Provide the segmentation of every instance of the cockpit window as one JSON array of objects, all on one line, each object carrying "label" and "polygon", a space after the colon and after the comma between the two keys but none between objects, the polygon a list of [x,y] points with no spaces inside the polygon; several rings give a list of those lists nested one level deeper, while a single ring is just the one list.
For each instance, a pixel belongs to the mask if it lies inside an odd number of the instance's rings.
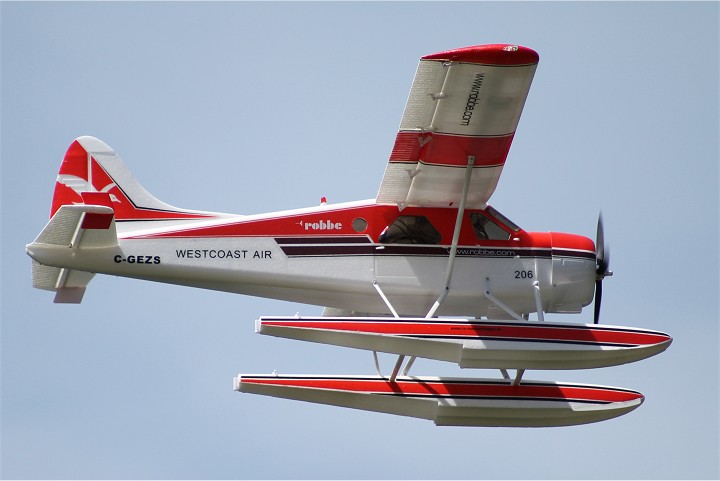
[{"label": "cockpit window", "polygon": [[478,240],[508,240],[511,235],[489,218],[480,213],[471,213],[470,216],[472,226]]},{"label": "cockpit window", "polygon": [[425,216],[400,216],[380,234],[379,241],[383,243],[416,244],[439,244],[441,240],[441,235],[429,221]]},{"label": "cockpit window", "polygon": [[506,217],[491,206],[487,206],[486,211],[487,212],[502,223],[509,228],[514,232],[520,231],[520,227]]}]

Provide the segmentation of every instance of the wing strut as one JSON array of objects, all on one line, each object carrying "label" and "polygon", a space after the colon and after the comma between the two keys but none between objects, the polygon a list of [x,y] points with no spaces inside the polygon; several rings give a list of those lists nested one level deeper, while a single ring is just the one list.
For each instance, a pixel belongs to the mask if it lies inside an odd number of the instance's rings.
[{"label": "wing strut", "polygon": [[[425,317],[432,318],[446,298],[449,293],[451,280],[459,241],[459,237],[471,179],[475,158],[474,156],[468,155],[462,194],[457,214],[445,277],[444,289]],[[403,370],[402,374],[406,376],[417,356],[412,356]],[[399,365],[404,358],[402,355],[398,362]],[[393,371],[394,376],[391,379],[393,382],[397,372]]]},{"label": "wing strut", "polygon": [[463,190],[458,209],[449,256],[448,264],[446,272],[444,289],[426,316],[426,318],[432,318],[449,293],[451,279],[453,271],[463,216],[465,208],[475,157],[470,154],[467,159],[468,163],[466,169]]}]

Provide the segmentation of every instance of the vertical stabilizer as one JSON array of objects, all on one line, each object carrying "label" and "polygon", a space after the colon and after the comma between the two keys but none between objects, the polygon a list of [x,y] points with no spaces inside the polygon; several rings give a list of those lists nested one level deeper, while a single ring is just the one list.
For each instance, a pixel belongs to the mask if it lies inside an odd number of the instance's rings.
[{"label": "vertical stabilizer", "polygon": [[134,177],[120,157],[105,143],[93,137],[85,136],[76,139],[67,150],[59,170],[51,207],[51,218],[62,205],[106,205],[113,209],[116,220],[148,220],[199,219],[217,217],[213,213],[181,209],[162,202],[149,193]]}]

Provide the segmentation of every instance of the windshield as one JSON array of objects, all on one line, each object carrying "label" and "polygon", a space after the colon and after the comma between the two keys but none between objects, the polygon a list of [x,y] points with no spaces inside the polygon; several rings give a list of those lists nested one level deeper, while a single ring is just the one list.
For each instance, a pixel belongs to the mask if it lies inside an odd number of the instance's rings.
[{"label": "windshield", "polygon": [[520,231],[520,227],[506,217],[494,208],[491,206],[487,206],[486,211],[496,219],[502,223],[508,228],[514,232]]},{"label": "windshield", "polygon": [[501,227],[494,221],[482,213],[471,213],[470,216],[471,224],[478,240],[505,240],[509,239],[510,235],[508,232]]}]

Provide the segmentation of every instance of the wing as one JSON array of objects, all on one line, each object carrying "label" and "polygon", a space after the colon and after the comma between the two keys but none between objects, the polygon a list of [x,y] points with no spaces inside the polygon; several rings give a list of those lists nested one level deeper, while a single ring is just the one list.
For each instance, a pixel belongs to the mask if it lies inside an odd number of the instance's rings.
[{"label": "wing", "polygon": [[393,149],[376,199],[376,203],[395,203],[402,207],[409,206],[447,207],[460,202],[469,155],[475,158],[467,202],[467,208],[483,208],[495,189],[509,150],[530,86],[539,58],[536,52],[528,48],[514,45],[481,45],[442,52],[422,57],[417,70]]}]

